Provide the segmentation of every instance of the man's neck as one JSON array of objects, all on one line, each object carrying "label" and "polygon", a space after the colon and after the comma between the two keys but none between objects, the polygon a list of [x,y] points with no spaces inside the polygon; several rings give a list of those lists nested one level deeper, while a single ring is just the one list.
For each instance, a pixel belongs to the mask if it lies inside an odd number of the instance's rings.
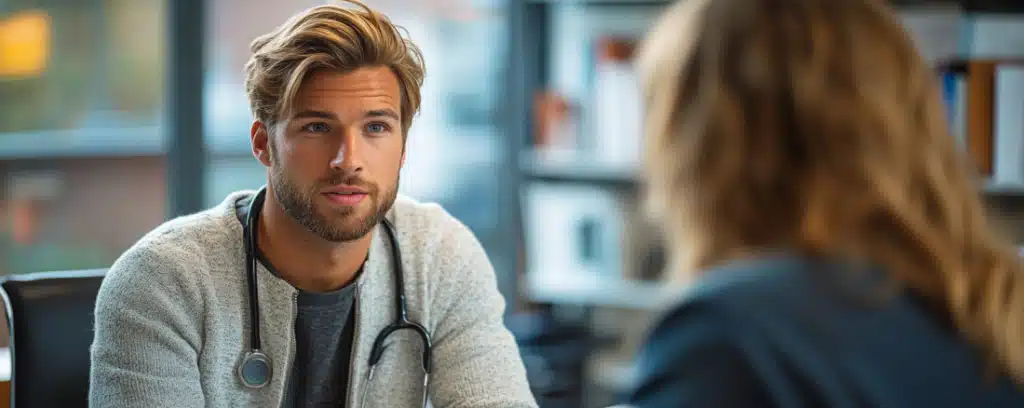
[{"label": "man's neck", "polygon": [[372,233],[357,240],[341,243],[329,242],[312,233],[284,211],[269,190],[259,218],[258,239],[259,249],[268,262],[273,265],[280,277],[295,287],[308,292],[326,292],[340,289],[353,281],[367,256],[372,240]]}]

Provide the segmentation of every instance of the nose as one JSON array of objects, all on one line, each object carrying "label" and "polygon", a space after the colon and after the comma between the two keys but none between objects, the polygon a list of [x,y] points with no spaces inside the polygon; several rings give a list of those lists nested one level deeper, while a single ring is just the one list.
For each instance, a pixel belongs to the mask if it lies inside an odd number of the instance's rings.
[{"label": "nose", "polygon": [[349,173],[357,173],[363,170],[363,166],[361,154],[362,148],[360,144],[362,140],[359,133],[354,131],[346,131],[342,136],[340,141],[334,150],[335,154],[329,165],[334,170]]}]

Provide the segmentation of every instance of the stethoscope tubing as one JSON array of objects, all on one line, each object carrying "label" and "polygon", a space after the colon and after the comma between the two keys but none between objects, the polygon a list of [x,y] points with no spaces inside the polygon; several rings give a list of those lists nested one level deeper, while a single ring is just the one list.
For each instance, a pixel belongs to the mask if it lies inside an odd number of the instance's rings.
[{"label": "stethoscope tubing", "polygon": [[[254,195],[249,204],[244,227],[244,247],[246,259],[246,276],[250,322],[249,349],[239,365],[238,374],[244,385],[250,388],[261,388],[269,384],[272,371],[272,360],[262,350],[257,274],[258,268],[258,260],[256,256],[258,240],[257,232],[259,217],[265,199],[266,187],[264,186]],[[426,389],[431,370],[432,345],[430,333],[424,326],[409,319],[406,304],[403,263],[394,224],[385,217],[381,222],[388,236],[393,263],[394,279],[396,284],[395,305],[396,320],[384,328],[376,337],[370,351],[368,381],[372,381],[376,367],[383,355],[384,349],[384,342],[394,331],[409,330],[414,331],[423,343],[422,366],[424,373],[424,402],[426,398]],[[247,378],[248,373],[252,373],[253,369],[267,374],[261,378]],[[361,399],[365,398],[365,391]]]}]

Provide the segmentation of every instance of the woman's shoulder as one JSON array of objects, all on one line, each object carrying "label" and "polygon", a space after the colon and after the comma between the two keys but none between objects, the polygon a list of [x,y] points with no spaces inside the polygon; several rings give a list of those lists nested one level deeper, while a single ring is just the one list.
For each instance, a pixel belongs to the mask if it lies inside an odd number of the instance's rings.
[{"label": "woman's shoulder", "polygon": [[759,310],[769,312],[774,308],[784,307],[791,303],[795,295],[808,296],[816,292],[836,289],[841,285],[836,285],[842,266],[836,263],[805,257],[786,255],[771,255],[740,260],[719,265],[701,272],[700,277],[678,301],[675,306],[681,308],[699,304],[709,306],[733,308],[757,304],[757,308],[743,314],[755,313]]},{"label": "woman's shoulder", "polygon": [[[665,398],[699,399],[702,404],[681,406],[753,406],[762,398],[799,400],[812,406],[827,406],[838,401],[862,400],[873,406],[956,406],[957,402],[975,406],[998,406],[973,403],[990,398],[1016,399],[1009,390],[983,391],[978,382],[981,364],[972,349],[907,291],[896,290],[878,269],[796,257],[760,258],[724,265],[705,272],[689,293],[661,315],[649,333],[638,360],[639,385],[633,397],[637,402]],[[675,382],[680,392],[658,385]],[[658,407],[667,405],[640,403],[642,407]],[[928,382],[929,393],[917,392]],[[733,387],[740,391],[732,392],[718,387]],[[735,398],[747,399],[731,405]]]}]

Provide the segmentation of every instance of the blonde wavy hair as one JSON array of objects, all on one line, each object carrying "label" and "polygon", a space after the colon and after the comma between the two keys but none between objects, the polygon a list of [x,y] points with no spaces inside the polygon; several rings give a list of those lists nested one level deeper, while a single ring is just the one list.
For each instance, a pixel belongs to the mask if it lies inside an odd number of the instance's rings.
[{"label": "blonde wavy hair", "polygon": [[401,90],[401,114],[403,134],[407,134],[413,118],[420,106],[421,98],[420,89],[424,81],[425,67],[421,51],[407,36],[405,30],[394,24],[384,15],[355,0],[345,0],[350,7],[339,4],[320,5],[296,14],[274,30],[255,39],[250,47],[253,54],[245,67],[245,87],[255,119],[269,126],[288,114],[298,89],[308,75],[317,70],[334,70],[345,72],[364,67],[388,66],[397,77]]},{"label": "blonde wavy hair", "polygon": [[637,61],[646,97],[645,142],[648,205],[664,223],[678,270],[695,271],[759,250],[792,249],[809,255],[861,260],[884,266],[895,282],[932,301],[970,342],[979,347],[994,365],[1024,385],[1024,277],[1015,247],[991,228],[972,167],[951,136],[935,73],[919,54],[895,14],[877,0],[685,0],[670,7],[642,44]]}]

